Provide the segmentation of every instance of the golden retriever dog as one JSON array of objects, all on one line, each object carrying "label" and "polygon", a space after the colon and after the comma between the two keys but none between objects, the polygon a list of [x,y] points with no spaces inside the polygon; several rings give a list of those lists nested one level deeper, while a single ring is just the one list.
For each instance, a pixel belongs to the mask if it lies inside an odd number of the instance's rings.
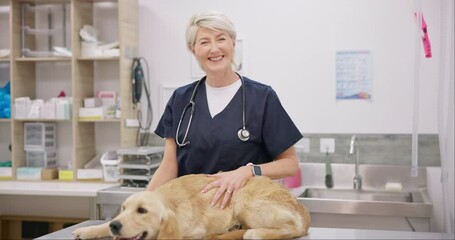
[{"label": "golden retriever dog", "polygon": [[184,238],[195,239],[209,238],[218,239],[278,239],[299,237],[307,234],[311,221],[308,211],[289,190],[267,177],[253,177],[232,196],[233,206],[222,209],[217,206],[211,207],[210,203],[216,191],[216,187],[205,193],[201,193],[202,188],[215,179],[204,175],[200,174],[179,177],[161,186],[153,191],[144,191],[133,194],[123,203],[119,215],[109,222],[99,225],[80,228],[73,231],[73,236],[78,239],[88,239],[112,236],[116,239],[180,239]]}]

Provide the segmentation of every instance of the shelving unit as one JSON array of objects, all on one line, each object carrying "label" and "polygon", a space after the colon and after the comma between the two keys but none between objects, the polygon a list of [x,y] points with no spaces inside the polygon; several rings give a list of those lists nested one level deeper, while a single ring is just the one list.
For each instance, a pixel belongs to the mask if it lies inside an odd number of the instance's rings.
[{"label": "shelving unit", "polygon": [[[11,119],[0,118],[0,161],[7,161],[11,160],[11,154],[9,150],[9,146],[11,143]],[[10,49],[9,32],[9,1],[5,0],[0,0],[0,33],[1,31],[0,40],[0,49]],[[10,79],[10,57],[6,57],[4,58],[0,58],[0,87],[4,87],[4,86]],[[9,175],[10,170],[5,168],[0,169],[0,179],[3,179],[3,175]]]},{"label": "shelving unit", "polygon": [[[11,50],[10,59],[0,61],[10,63],[11,95],[11,104],[18,97],[42,98],[38,90],[42,80],[39,74],[53,67],[64,69],[64,75],[68,79],[61,79],[58,83],[69,87],[64,91],[73,99],[72,106],[72,120],[26,119],[14,119],[14,108],[12,108],[13,119],[0,119],[0,127],[6,128],[2,125],[9,125],[12,147],[13,180],[15,177],[15,169],[26,166],[24,146],[24,122],[55,122],[59,131],[65,132],[68,136],[64,139],[58,140],[57,146],[66,150],[58,156],[63,156],[72,162],[68,164],[73,172],[82,167],[103,149],[98,145],[101,131],[113,132],[115,136],[108,139],[114,148],[135,147],[137,128],[125,128],[125,119],[137,118],[137,110],[131,101],[132,97],[131,75],[132,57],[130,53],[135,51],[138,46],[138,4],[137,0],[0,0],[0,6],[9,5],[10,14],[9,33],[9,39]],[[23,22],[21,4],[67,4],[68,8],[69,34],[68,39],[73,57],[23,57],[21,53],[22,30],[21,26]],[[105,11],[109,11],[109,20],[116,27],[118,32],[116,37],[120,44],[120,57],[81,57],[81,41],[79,35],[80,29],[86,24],[95,26],[100,32],[113,30],[98,25],[94,12],[101,7]],[[79,120],[79,108],[83,106],[84,98],[94,97],[95,93],[98,89],[100,73],[104,68],[109,68],[111,73],[116,71],[109,86],[115,86],[115,89],[108,89],[117,91],[120,101],[121,118],[93,121]],[[38,20],[33,12],[27,12],[24,18],[28,26],[34,27]],[[25,45],[34,47],[37,43],[33,38],[27,37]],[[57,92],[62,89],[50,89]],[[2,34],[0,38],[6,36]]]}]

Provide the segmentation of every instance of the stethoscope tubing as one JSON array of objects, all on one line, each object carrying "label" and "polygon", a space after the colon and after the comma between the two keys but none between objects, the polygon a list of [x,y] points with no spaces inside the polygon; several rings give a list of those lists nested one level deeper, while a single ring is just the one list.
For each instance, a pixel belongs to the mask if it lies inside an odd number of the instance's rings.
[{"label": "stethoscope tubing", "polygon": [[[175,139],[176,143],[179,147],[183,147],[191,143],[187,139],[187,138],[191,124],[194,112],[195,104],[195,98],[197,90],[200,84],[206,77],[202,77],[197,83],[192,93],[189,103],[184,108],[179,121],[176,132]],[[246,113],[245,108],[246,104],[245,97],[245,93],[244,80],[242,76],[236,72],[240,79],[242,84],[241,89],[242,87],[242,128],[238,132],[238,136],[241,141],[247,141],[250,135],[248,130],[246,128]],[[188,108],[191,108],[188,124],[183,137],[182,142],[179,141],[178,137],[183,120],[186,112]]]}]

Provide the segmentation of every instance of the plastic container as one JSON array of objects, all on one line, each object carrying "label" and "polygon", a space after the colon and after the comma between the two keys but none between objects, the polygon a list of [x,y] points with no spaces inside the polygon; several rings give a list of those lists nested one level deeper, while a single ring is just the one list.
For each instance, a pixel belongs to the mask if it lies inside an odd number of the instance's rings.
[{"label": "plastic container", "polygon": [[283,178],[282,181],[283,185],[287,187],[288,188],[293,188],[300,187],[301,185],[301,171],[299,167],[297,174],[295,176],[287,177]]},{"label": "plastic container", "polygon": [[27,151],[32,150],[36,151],[38,150],[42,151],[49,150],[55,150],[56,146],[56,123],[24,123],[24,150]]},{"label": "plastic container", "polygon": [[108,152],[103,154],[100,161],[103,167],[103,175],[104,181],[109,182],[117,182],[119,179],[119,169],[120,157],[115,153],[117,152]]},{"label": "plastic container", "polygon": [[48,168],[52,168],[57,167],[57,154],[55,150],[46,151],[36,150],[37,151],[32,150],[30,151],[26,151],[26,165],[27,167]]}]

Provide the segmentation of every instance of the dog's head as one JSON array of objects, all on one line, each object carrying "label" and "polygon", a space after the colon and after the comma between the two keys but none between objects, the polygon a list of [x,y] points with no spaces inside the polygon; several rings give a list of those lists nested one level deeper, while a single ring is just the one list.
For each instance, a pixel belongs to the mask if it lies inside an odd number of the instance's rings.
[{"label": "dog's head", "polygon": [[111,234],[114,238],[139,240],[140,239],[154,239],[160,236],[160,232],[164,233],[168,231],[167,227],[170,216],[169,211],[165,206],[162,196],[158,193],[147,191],[135,193],[125,200],[121,207],[121,210],[118,216],[111,221],[109,225]]}]

